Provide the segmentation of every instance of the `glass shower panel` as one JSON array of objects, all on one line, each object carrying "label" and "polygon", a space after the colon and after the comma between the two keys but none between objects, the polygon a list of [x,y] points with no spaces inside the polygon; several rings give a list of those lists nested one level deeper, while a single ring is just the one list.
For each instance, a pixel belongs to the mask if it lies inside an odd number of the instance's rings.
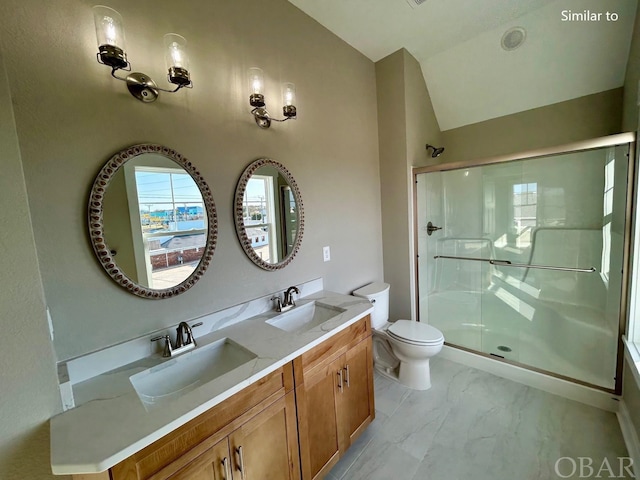
[{"label": "glass shower panel", "polygon": [[[531,248],[531,238],[536,216],[537,183],[523,175],[523,162],[511,162],[481,167],[480,169],[482,180],[479,202],[482,206],[483,236],[491,246],[488,255],[483,255],[483,259],[496,259],[504,262],[521,263]],[[480,267],[488,280],[482,294],[482,310],[481,351],[494,356],[518,362],[521,354],[520,336],[523,318],[527,319],[532,316],[530,304],[519,294],[524,288],[522,279],[517,272],[511,271],[502,272],[500,266],[487,262],[480,262]]]},{"label": "glass shower panel", "polygon": [[[625,145],[454,170],[418,174],[416,187],[419,265],[418,272],[420,318],[442,330],[448,343],[604,388],[613,389],[615,382],[622,276],[629,145]],[[425,228],[428,223],[443,228],[428,235]]]},{"label": "glass shower panel", "polygon": [[[477,263],[433,257],[454,256],[479,256],[488,254],[491,245],[478,233],[474,236],[468,236],[472,232],[479,232],[481,225],[478,215],[480,206],[477,200],[481,179],[476,173],[468,170],[440,172],[419,175],[416,186],[418,231],[418,289],[420,318],[441,330],[449,343],[475,350],[481,350],[481,292],[488,279],[483,279],[481,266]],[[429,222],[434,227],[440,227],[429,234]]]}]

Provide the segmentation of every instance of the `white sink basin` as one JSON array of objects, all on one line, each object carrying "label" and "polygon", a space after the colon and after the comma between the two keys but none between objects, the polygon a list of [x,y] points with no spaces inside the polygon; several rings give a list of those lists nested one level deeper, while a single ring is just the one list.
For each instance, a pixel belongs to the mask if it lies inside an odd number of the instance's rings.
[{"label": "white sink basin", "polygon": [[340,308],[314,302],[299,305],[288,311],[266,321],[266,323],[282,330],[290,332],[306,331],[327,321],[345,312],[347,310]]},{"label": "white sink basin", "polygon": [[231,371],[256,358],[256,355],[228,338],[223,338],[213,343],[205,345],[166,361],[161,364],[131,376],[130,380],[140,399],[148,410],[177,398]]}]

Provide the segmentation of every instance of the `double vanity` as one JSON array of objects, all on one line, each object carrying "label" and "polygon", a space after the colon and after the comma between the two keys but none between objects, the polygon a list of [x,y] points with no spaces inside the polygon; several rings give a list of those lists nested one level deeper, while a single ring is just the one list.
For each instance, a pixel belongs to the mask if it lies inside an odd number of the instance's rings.
[{"label": "double vanity", "polygon": [[[247,318],[235,313],[233,322],[204,318],[203,325],[192,328],[197,347],[173,357],[163,357],[163,347],[153,344],[154,353],[72,385],[75,407],[51,419],[52,466],[54,474],[71,474],[75,477],[118,480],[149,479],[305,479],[322,478],[374,417],[370,312],[371,304],[354,297],[317,290],[296,301],[297,305],[286,312],[276,312],[267,297],[236,308],[239,313],[270,306],[266,310]],[[118,345],[98,354],[105,358],[118,357],[125,348]],[[149,337],[137,341],[150,343]]]},{"label": "double vanity", "polygon": [[[283,298],[266,296],[198,318],[57,364],[65,412],[51,419],[51,458],[53,474],[72,475],[75,480],[153,480],[174,479],[275,480],[323,478],[374,417],[371,305],[367,300],[324,291],[321,278],[288,288]],[[101,267],[119,286],[144,301],[166,301],[191,289],[203,276],[212,262],[218,235],[218,218],[212,190],[192,163],[176,151],[158,144],[139,144],[116,153],[101,169],[92,186],[88,208],[89,239]],[[276,271],[288,266],[300,248],[305,222],[301,193],[291,173],[276,160],[260,158],[247,165],[238,182],[233,204],[233,216],[238,240],[248,259],[261,270]]]}]

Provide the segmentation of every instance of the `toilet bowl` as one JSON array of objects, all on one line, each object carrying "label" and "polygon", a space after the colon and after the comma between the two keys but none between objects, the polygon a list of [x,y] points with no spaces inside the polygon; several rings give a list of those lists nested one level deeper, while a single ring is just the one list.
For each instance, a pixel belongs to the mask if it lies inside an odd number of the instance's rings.
[{"label": "toilet bowl", "polygon": [[425,323],[403,320],[388,323],[388,312],[389,284],[377,282],[354,291],[353,295],[366,298],[374,304],[374,311],[371,316],[373,333],[373,348],[374,366],[380,373],[416,390],[426,390],[431,387],[429,359],[440,352],[444,343],[444,336],[438,329]]}]

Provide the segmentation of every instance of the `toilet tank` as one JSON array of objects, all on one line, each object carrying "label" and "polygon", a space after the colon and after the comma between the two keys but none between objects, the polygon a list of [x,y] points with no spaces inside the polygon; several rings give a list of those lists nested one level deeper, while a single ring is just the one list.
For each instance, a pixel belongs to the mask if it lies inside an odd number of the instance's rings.
[{"label": "toilet tank", "polygon": [[353,291],[354,296],[365,298],[373,304],[374,310],[371,317],[372,328],[377,329],[381,328],[388,320],[389,316],[389,295],[390,285],[383,282],[375,282]]}]

